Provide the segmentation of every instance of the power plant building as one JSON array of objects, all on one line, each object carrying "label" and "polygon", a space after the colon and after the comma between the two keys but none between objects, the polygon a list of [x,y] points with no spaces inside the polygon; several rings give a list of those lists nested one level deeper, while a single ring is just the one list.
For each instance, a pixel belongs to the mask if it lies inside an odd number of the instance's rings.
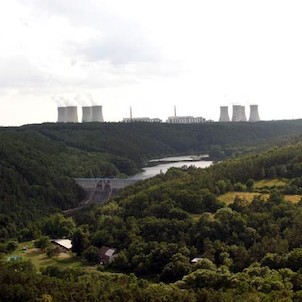
[{"label": "power plant building", "polygon": [[104,122],[104,120],[102,110],[102,106],[93,106],[91,107],[92,109],[92,117],[91,121],[94,122]]},{"label": "power plant building", "polygon": [[232,122],[238,122],[242,121],[242,109],[241,107],[243,106],[239,105],[233,105],[233,107]]},{"label": "power plant building", "polygon": [[64,109],[66,110],[65,113],[65,122],[68,123],[78,123],[78,117],[77,110],[77,106],[68,106]]},{"label": "power plant building", "polygon": [[134,118],[130,117],[132,118],[123,118],[123,122],[127,123],[134,122],[142,122],[157,123],[161,123],[162,121],[161,119],[157,118],[142,117],[138,117]]},{"label": "power plant building", "polygon": [[[233,105],[232,108],[233,106],[232,122],[247,122],[247,119],[245,110],[245,106],[237,105]],[[251,122],[256,122],[260,121],[260,119],[258,109],[258,105],[250,105],[250,116],[248,121]],[[220,115],[219,122],[228,122],[229,120],[228,110],[228,106],[220,106]]]},{"label": "power plant building", "polygon": [[166,122],[168,123],[175,124],[186,124],[199,123],[203,123],[207,120],[206,119],[202,117],[184,116],[173,116],[168,118]]},{"label": "power plant building", "polygon": [[219,122],[230,122],[230,120],[228,112],[228,106],[220,106],[220,115]]},{"label": "power plant building", "polygon": [[246,122],[247,122],[247,120],[245,110],[245,106],[241,106],[241,121]]},{"label": "power plant building", "polygon": [[60,107],[56,108],[58,109],[58,118],[57,122],[60,123],[64,123],[66,119],[66,107]]},{"label": "power plant building", "polygon": [[[83,123],[88,122],[104,122],[102,110],[102,106],[83,106],[82,109],[82,121]],[[77,106],[71,106],[61,107],[61,106],[57,108],[58,110],[58,118],[57,122],[62,123],[78,123],[78,117]]]},{"label": "power plant building", "polygon": [[83,106],[82,109],[82,121],[83,123],[87,122],[91,122],[92,120],[92,107],[90,106]]},{"label": "power plant building", "polygon": [[75,106],[68,106],[64,107],[58,107],[58,123],[69,123],[69,122],[73,123],[77,123],[78,121],[77,107]]},{"label": "power plant building", "polygon": [[258,109],[258,105],[250,105],[250,113],[249,122],[256,122],[260,121],[260,119]]}]

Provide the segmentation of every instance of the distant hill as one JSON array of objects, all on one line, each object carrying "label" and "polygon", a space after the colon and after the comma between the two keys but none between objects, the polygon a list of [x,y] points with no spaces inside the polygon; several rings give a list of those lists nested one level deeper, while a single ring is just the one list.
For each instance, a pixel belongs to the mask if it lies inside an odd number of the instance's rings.
[{"label": "distant hill", "polygon": [[127,158],[132,160],[139,165],[143,164],[145,159],[165,155],[195,152],[208,152],[212,146],[220,145],[223,149],[234,147],[239,147],[243,145],[250,146],[271,141],[275,143],[277,138],[278,139],[302,134],[302,120],[284,120],[282,121],[271,121],[252,123],[220,123],[186,124],[146,123],[103,123],[69,124],[52,124],[30,125],[11,130],[21,133],[32,131],[36,132],[52,140],[62,142],[68,146],[90,152],[98,152],[107,153]]}]

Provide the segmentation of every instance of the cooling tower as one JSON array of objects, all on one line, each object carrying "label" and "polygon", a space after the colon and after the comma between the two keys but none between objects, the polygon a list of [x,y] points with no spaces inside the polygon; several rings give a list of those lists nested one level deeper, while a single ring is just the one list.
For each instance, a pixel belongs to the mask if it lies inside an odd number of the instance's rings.
[{"label": "cooling tower", "polygon": [[242,115],[242,111],[241,107],[243,106],[239,105],[233,105],[233,109],[232,122],[238,122],[242,120],[241,113]]},{"label": "cooling tower", "polygon": [[241,121],[242,121],[246,122],[247,120],[245,110],[245,106],[241,106]]},{"label": "cooling tower", "polygon": [[102,111],[102,106],[92,106],[92,120],[90,121],[95,122],[104,122]]},{"label": "cooling tower", "polygon": [[65,122],[67,122],[78,123],[78,119],[77,108],[76,106],[67,106],[66,109],[66,117]]},{"label": "cooling tower", "polygon": [[228,106],[220,106],[220,115],[219,122],[230,122],[230,120],[228,112]]},{"label": "cooling tower", "polygon": [[58,118],[57,122],[59,123],[63,123],[65,122],[66,114],[66,107],[59,107],[57,108],[58,110]]},{"label": "cooling tower", "polygon": [[83,124],[85,122],[91,122],[92,120],[92,107],[88,106],[83,106],[82,109],[82,120]]},{"label": "cooling tower", "polygon": [[256,122],[260,121],[260,119],[258,111],[258,105],[250,105],[250,113],[249,122]]}]

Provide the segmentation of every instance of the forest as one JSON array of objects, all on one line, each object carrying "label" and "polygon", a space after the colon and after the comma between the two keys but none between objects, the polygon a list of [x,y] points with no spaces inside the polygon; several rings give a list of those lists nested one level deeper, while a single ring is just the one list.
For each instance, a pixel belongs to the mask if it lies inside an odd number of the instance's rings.
[{"label": "forest", "polygon": [[[302,220],[302,201],[288,202],[288,196],[302,196],[302,166],[301,121],[273,122],[224,126],[217,124],[170,128],[170,125],[117,124],[91,125],[31,125],[18,128],[0,129],[0,239],[0,282],[1,286],[0,301],[259,301],[302,301],[302,241],[300,233]],[[192,166],[181,169],[171,168],[168,172],[125,188],[104,205],[92,205],[71,217],[63,217],[61,210],[75,206],[81,198],[82,191],[74,184],[73,177],[103,176],[132,174],[141,167],[148,158],[164,155],[182,154],[184,152],[212,152],[214,157],[225,159],[205,169],[198,169]],[[19,243],[34,240],[37,247],[44,249],[50,258],[55,257],[48,244],[50,238],[71,238],[73,245],[72,250],[74,257],[84,264],[82,268],[60,267],[52,265],[37,269],[34,264],[26,260],[7,261],[7,257],[17,249]],[[114,247],[118,252],[115,261],[108,265],[100,265],[97,256],[101,246]],[[223,195],[234,192],[234,199],[227,203],[223,202]],[[241,192],[253,196],[250,200],[239,197]],[[197,263],[191,263],[193,258],[198,258]],[[280,181],[277,186],[272,180]],[[181,138],[187,139],[185,145]]]}]

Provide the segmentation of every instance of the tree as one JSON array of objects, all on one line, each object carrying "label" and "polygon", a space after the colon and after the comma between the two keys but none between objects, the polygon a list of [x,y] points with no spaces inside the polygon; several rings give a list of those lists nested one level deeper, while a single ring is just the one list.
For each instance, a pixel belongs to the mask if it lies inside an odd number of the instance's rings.
[{"label": "tree", "polygon": [[99,250],[98,248],[94,246],[91,246],[83,252],[83,258],[90,264],[94,265],[100,262],[99,257]]},{"label": "tree", "polygon": [[175,253],[172,257],[170,262],[164,266],[163,270],[160,276],[160,279],[164,281],[168,281],[172,282],[180,279],[185,275],[186,275],[190,272],[191,268],[188,257],[185,256],[180,253]]},{"label": "tree", "polygon": [[253,188],[252,187],[254,186],[254,180],[251,178],[250,177],[246,183],[246,186],[249,190]]},{"label": "tree", "polygon": [[79,229],[73,234],[72,239],[72,252],[76,253],[79,256],[81,256],[84,251],[89,247],[90,243],[88,236],[82,229]]},{"label": "tree", "polygon": [[51,258],[59,255],[60,251],[60,248],[57,246],[51,246],[53,247],[49,247],[46,249],[46,253],[49,258]]},{"label": "tree", "polygon": [[42,236],[34,242],[34,246],[37,248],[39,248],[43,250],[44,250],[51,244],[50,240],[48,236]]}]

